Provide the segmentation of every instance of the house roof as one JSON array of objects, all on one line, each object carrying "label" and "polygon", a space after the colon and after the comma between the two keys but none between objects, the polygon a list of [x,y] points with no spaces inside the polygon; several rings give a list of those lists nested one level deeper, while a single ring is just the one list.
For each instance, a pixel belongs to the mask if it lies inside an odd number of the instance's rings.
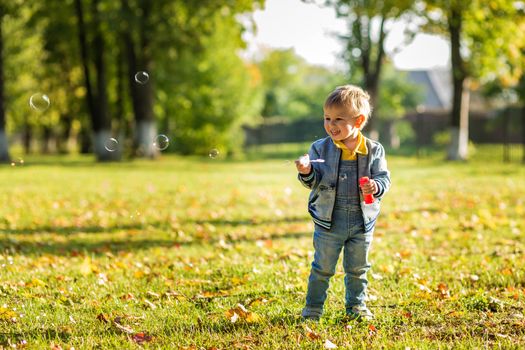
[{"label": "house roof", "polygon": [[452,80],[450,71],[446,69],[435,69],[433,70],[418,70],[408,71],[408,79],[414,83],[421,86],[425,91],[425,99],[423,103],[424,109],[441,110],[451,110],[452,92]]}]

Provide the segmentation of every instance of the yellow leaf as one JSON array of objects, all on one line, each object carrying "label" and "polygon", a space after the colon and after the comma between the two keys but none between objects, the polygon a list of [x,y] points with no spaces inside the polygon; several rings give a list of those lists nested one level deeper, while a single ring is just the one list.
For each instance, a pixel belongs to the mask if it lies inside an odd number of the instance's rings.
[{"label": "yellow leaf", "polygon": [[80,267],[80,273],[85,276],[90,274],[92,271],[92,267],[91,260],[89,256],[86,256],[83,261]]},{"label": "yellow leaf", "polygon": [[45,287],[46,285],[47,284],[43,281],[37,278],[33,278],[30,283],[31,286],[40,286]]},{"label": "yellow leaf", "polygon": [[246,316],[246,322],[251,323],[255,323],[260,322],[262,318],[257,314],[253,312],[248,312],[248,314]]},{"label": "yellow leaf", "polygon": [[0,307],[0,320],[9,321],[15,318],[16,318],[17,314],[13,311],[3,307]]}]

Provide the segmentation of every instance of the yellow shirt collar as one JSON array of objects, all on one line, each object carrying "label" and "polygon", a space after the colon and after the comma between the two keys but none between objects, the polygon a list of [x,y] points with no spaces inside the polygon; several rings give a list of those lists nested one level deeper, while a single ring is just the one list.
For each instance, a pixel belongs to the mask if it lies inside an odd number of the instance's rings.
[{"label": "yellow shirt collar", "polygon": [[348,148],[342,141],[338,141],[334,140],[335,145],[339,148],[345,153],[347,152],[351,154],[351,155],[355,155],[357,153],[364,155],[368,155],[368,150],[366,144],[364,135],[360,132],[358,134],[358,139],[356,148],[353,150],[348,149]]}]

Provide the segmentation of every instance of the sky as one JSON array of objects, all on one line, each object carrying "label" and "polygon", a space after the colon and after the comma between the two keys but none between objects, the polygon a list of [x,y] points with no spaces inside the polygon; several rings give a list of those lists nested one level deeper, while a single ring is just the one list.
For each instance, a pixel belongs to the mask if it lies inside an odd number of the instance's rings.
[{"label": "sky", "polygon": [[[265,48],[293,48],[297,54],[310,63],[331,67],[343,67],[344,63],[338,58],[343,46],[334,34],[347,32],[345,21],[337,18],[333,8],[320,7],[314,4],[306,4],[298,0],[266,0],[265,9],[255,11],[253,18],[257,28],[255,33],[247,33],[244,37],[248,44],[248,48],[244,54],[249,57],[255,57]],[[443,67],[448,65],[450,60],[449,45],[447,41],[437,36],[424,34],[417,34],[413,42],[407,46],[403,45],[403,35],[404,23],[399,23],[393,25],[385,44],[385,50],[392,59],[396,68],[403,70],[427,69],[435,67]],[[401,45],[402,49],[396,55],[391,54],[395,48]]]}]

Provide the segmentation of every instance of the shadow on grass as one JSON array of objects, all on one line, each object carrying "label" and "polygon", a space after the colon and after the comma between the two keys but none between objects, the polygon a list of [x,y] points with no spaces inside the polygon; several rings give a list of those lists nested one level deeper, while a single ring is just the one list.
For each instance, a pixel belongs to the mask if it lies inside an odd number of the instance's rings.
[{"label": "shadow on grass", "polygon": [[304,222],[309,220],[309,218],[305,216],[295,216],[293,217],[272,218],[256,219],[258,218],[250,219],[242,219],[234,220],[220,219],[198,220],[190,220],[187,222],[192,222],[196,224],[210,224],[218,226],[235,226],[251,225],[255,226],[259,225],[274,224],[291,223]]},{"label": "shadow on grass", "polygon": [[[0,234],[8,235],[9,234],[21,235],[26,234],[49,234],[68,235],[82,233],[110,233],[127,230],[138,230],[151,228],[160,229],[165,229],[167,232],[172,231],[171,226],[166,222],[160,221],[137,224],[128,224],[108,226],[100,226],[96,225],[88,226],[64,226],[60,227],[47,225],[33,228],[0,228]],[[221,219],[195,220],[192,219],[180,222],[182,225],[189,224],[210,224],[216,226],[253,226],[273,224],[293,223],[304,222],[310,220],[305,216],[290,217],[254,219],[239,219],[235,220]]]},{"label": "shadow on grass", "polygon": [[[27,255],[40,255],[44,254],[66,256],[73,256],[85,253],[99,255],[103,255],[109,253],[132,252],[154,248],[163,248],[182,249],[186,247],[200,245],[204,246],[222,244],[223,238],[219,237],[195,238],[186,241],[182,241],[175,239],[135,239],[131,238],[130,240],[125,239],[109,241],[105,240],[89,241],[85,240],[51,241],[38,242],[30,241],[25,241],[4,235],[0,240],[0,251],[10,251],[14,253],[19,253]],[[273,234],[254,236],[245,236],[227,241],[226,244],[232,244],[246,242],[255,242],[259,240],[270,240],[293,239],[307,237],[311,233],[302,231],[300,232],[291,232],[283,234]]]},{"label": "shadow on grass", "polygon": [[10,229],[6,228],[0,229],[0,234],[49,234],[68,235],[80,233],[110,233],[123,230],[131,230],[142,229],[146,226],[151,226],[156,228],[160,228],[166,225],[162,225],[159,223],[154,223],[146,225],[138,224],[131,224],[110,226],[68,226],[64,227],[48,226],[50,225],[33,228],[24,228]]}]

